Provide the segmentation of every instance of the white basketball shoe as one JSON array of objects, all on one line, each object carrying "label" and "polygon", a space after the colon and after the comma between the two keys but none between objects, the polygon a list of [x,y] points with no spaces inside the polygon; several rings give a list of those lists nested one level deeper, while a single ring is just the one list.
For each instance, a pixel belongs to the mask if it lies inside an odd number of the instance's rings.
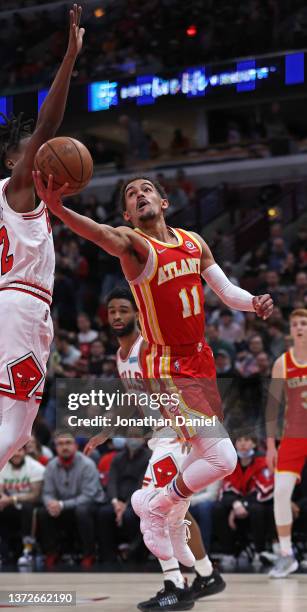
[{"label": "white basketball shoe", "polygon": [[185,519],[185,516],[190,504],[190,500],[182,500],[174,504],[168,516],[169,533],[175,557],[180,563],[187,567],[193,567],[195,564],[195,558],[191,550],[188,545],[188,541],[190,538],[190,532],[188,527],[191,523]]},{"label": "white basketball shoe", "polygon": [[136,514],[140,517],[141,521],[140,527],[143,534],[144,543],[153,555],[162,560],[168,560],[175,556],[170,538],[168,524],[168,514],[172,506],[171,501],[166,499],[166,496],[160,491],[149,489],[142,489],[134,492],[131,498],[131,504]]}]

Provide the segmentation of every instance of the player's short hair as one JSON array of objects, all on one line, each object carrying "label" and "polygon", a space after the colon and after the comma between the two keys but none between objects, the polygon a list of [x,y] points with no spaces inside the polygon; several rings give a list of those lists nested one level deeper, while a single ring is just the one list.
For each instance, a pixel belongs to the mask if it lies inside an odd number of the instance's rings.
[{"label": "player's short hair", "polygon": [[124,299],[128,301],[132,304],[134,310],[137,312],[138,308],[137,307],[132,293],[129,288],[123,287],[115,287],[108,295],[106,301],[106,306],[108,307],[111,300],[116,299]]},{"label": "player's short hair", "polygon": [[303,317],[307,318],[307,309],[303,308],[298,308],[294,310],[290,313],[290,321],[295,317]]},{"label": "player's short hair", "polygon": [[142,180],[150,182],[154,187],[161,197],[163,199],[168,199],[166,192],[163,186],[156,180],[146,176],[136,176],[124,181],[124,182],[121,188],[119,197],[121,206],[122,206],[122,210],[125,211],[126,209],[126,198],[125,200],[126,193],[126,189],[129,184],[137,180]]},{"label": "player's short hair", "polygon": [[0,151],[2,167],[7,170],[5,163],[7,155],[10,149],[15,150],[17,149],[21,140],[31,135],[32,131],[33,119],[23,120],[24,113],[21,112],[17,117],[12,114],[9,118],[1,112],[0,115],[5,123],[0,123]]}]

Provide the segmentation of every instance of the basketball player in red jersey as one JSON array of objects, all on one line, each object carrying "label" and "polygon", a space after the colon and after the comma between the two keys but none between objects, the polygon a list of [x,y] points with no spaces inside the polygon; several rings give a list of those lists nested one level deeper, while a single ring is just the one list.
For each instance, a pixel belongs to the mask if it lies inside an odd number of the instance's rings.
[{"label": "basketball player in red jersey", "polygon": [[[168,515],[176,506],[182,519],[182,550],[186,547],[183,520],[192,494],[201,490],[211,483],[234,471],[237,459],[235,450],[221,423],[211,429],[212,437],[205,437],[204,428],[193,427],[193,415],[213,417],[220,410],[216,391],[214,362],[211,349],[206,345],[204,338],[204,301],[201,276],[228,307],[248,311],[254,311],[265,320],[273,311],[273,302],[269,295],[255,297],[230,282],[215,261],[209,248],[202,238],[194,233],[168,227],[165,222],[164,213],[169,204],[163,188],[157,183],[145,177],[131,179],[123,186],[122,197],[125,220],[133,226],[115,228],[97,223],[64,207],[59,192],[53,190],[53,176],[45,188],[37,171],[34,177],[38,194],[47,204],[52,212],[74,231],[120,259],[124,274],[134,294],[139,309],[142,334],[147,343],[142,364],[144,378],[160,378],[169,389],[176,389],[183,396],[176,415],[170,408],[167,414],[174,424],[174,430],[191,443],[192,448],[182,467],[182,473],[161,491],[141,490],[134,493],[132,503],[136,513],[140,515],[144,542],[154,555],[164,560],[170,559],[174,553],[168,529]],[[178,427],[176,417],[183,416],[184,424]],[[178,390],[178,376],[183,383]]]},{"label": "basketball player in red jersey", "polygon": [[[274,508],[275,519],[280,545],[280,556],[269,575],[273,578],[282,578],[297,570],[298,563],[294,556],[291,539],[292,519],[291,497],[296,483],[299,479],[307,457],[307,309],[297,309],[290,314],[290,331],[294,344],[292,348],[277,359],[273,366],[269,400],[267,419],[267,461],[271,471],[275,469]],[[285,394],[286,407],[282,440],[278,449],[276,451],[275,432],[279,405],[283,394]]]},{"label": "basketball player in red jersey", "polygon": [[[218,571],[214,569],[204,547],[200,530],[193,516],[188,513],[185,517],[190,524],[191,539],[189,545],[196,560],[193,567],[196,576],[190,588],[185,588],[185,582],[179,566],[179,562],[175,557],[167,561],[159,560],[164,577],[164,589],[159,591],[156,596],[139,604],[138,608],[144,611],[156,608],[160,610],[173,610],[188,609],[188,605],[194,600],[221,592],[225,587],[225,583]],[[108,321],[113,333],[117,336],[120,348],[117,353],[117,366],[120,377],[131,385],[134,379],[143,378],[140,358],[143,342],[138,325],[138,315],[136,306],[132,293],[128,289],[119,287],[114,289],[108,296],[106,303],[108,311]],[[148,446],[153,452],[143,482],[143,486],[149,486],[158,488],[171,481],[178,472],[185,457],[182,446],[175,433],[171,431],[164,436],[154,438],[148,442]],[[84,451],[87,454],[100,443],[99,434],[93,444],[89,441]],[[168,600],[170,596],[175,602],[170,604]]]},{"label": "basketball player in red jersey", "polygon": [[31,136],[30,122],[22,120],[22,113],[17,117],[3,117],[4,121],[0,126],[1,161],[10,177],[0,181],[0,311],[1,315],[0,340],[0,471],[16,450],[25,444],[30,437],[33,422],[42,396],[46,367],[53,330],[49,309],[52,297],[55,257],[50,223],[46,206],[42,201],[35,209],[35,195],[32,173],[34,158],[40,146],[54,135],[62,122],[72,73],[77,56],[81,49],[84,30],[80,28],[81,8],[75,4],[70,12],[70,27],[67,51],[48,94],[40,110],[34,131]]}]

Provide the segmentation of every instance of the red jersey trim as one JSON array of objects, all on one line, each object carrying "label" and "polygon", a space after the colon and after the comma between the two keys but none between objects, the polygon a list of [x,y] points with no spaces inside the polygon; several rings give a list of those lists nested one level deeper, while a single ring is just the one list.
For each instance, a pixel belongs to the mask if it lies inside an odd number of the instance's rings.
[{"label": "red jersey trim", "polygon": [[23,282],[24,281],[11,281],[10,285],[11,284],[19,284],[24,285],[27,287],[31,287],[36,289],[44,293],[51,297],[52,295],[50,291],[42,287],[35,284],[31,283],[27,281]]},{"label": "red jersey trim", "polygon": [[51,302],[51,300],[44,297],[38,294],[33,292],[26,289],[19,288],[15,287],[11,287],[7,286],[9,287],[4,287],[0,288],[0,291],[4,291],[9,290],[22,292],[30,295],[39,299],[45,303],[50,306]]}]

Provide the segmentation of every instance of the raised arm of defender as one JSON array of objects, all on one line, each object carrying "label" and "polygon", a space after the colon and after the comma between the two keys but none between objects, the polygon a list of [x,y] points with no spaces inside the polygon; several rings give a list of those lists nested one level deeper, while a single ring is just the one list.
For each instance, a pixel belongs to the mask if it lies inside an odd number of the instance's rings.
[{"label": "raised arm of defender", "polygon": [[67,50],[46,98],[39,112],[35,129],[28,142],[19,161],[14,167],[11,178],[8,185],[6,194],[10,207],[19,212],[25,212],[34,208],[34,194],[32,176],[33,164],[36,153],[41,145],[46,141],[54,136],[62,122],[64,114],[73,68],[78,55],[82,48],[84,29],[80,27],[80,23],[82,8],[75,3],[70,11],[70,21],[69,38]]},{"label": "raised arm of defender", "polygon": [[68,184],[63,185],[59,190],[53,190],[53,178],[50,174],[47,188],[43,183],[40,172],[37,171],[33,173],[33,178],[38,196],[47,204],[52,213],[62,220],[71,230],[84,238],[93,242],[110,254],[119,258],[125,275],[128,280],[133,280],[139,276],[143,270],[147,261],[149,252],[149,243],[141,236],[128,227],[124,226],[115,228],[104,224],[100,224],[85,216],[79,214],[63,206],[61,198],[65,193]]},{"label": "raised arm of defender", "polygon": [[199,235],[191,232],[199,242],[202,248],[201,273],[208,285],[229,308],[236,309],[242,311],[249,311],[254,312],[261,318],[266,319],[272,314],[273,308],[273,300],[269,294],[258,296],[254,296],[247,291],[233,284],[227,277],[221,268],[215,261],[210,249],[203,239]]}]

